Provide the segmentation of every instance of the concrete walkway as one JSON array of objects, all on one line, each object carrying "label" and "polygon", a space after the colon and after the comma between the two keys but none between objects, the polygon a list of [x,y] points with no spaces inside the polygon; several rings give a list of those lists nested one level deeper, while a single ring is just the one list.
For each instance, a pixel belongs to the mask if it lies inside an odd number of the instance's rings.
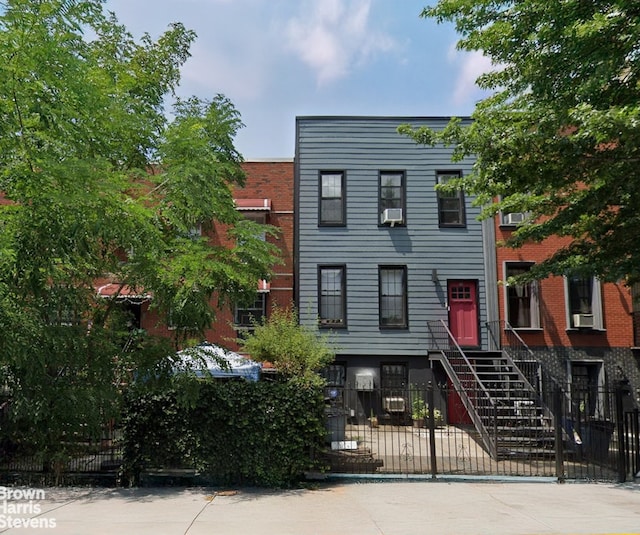
[{"label": "concrete walkway", "polygon": [[[591,484],[538,482],[382,481],[323,482],[304,489],[277,491],[246,489],[205,489],[148,488],[132,489],[44,489],[44,493],[26,494],[30,489],[0,488],[0,533],[16,534],[43,533],[90,535],[158,534],[162,535],[241,534],[291,535],[332,534],[367,535],[480,534],[640,534],[640,484]],[[8,522],[13,522],[14,527],[7,529]]]}]

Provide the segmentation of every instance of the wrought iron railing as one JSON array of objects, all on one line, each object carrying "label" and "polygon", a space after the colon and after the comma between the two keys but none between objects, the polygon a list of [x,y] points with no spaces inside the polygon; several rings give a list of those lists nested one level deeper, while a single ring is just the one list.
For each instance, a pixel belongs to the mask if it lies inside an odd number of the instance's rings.
[{"label": "wrought iron railing", "polygon": [[568,395],[564,390],[561,383],[554,376],[549,373],[544,364],[528,346],[513,327],[507,321],[499,320],[491,322],[486,322],[490,338],[495,347],[500,350],[505,357],[515,364],[521,374],[525,376],[529,384],[540,398],[542,405],[548,408],[553,407],[554,401],[554,392],[562,391],[565,401],[569,401]]},{"label": "wrought iron railing", "polygon": [[431,343],[431,349],[439,352],[442,356],[441,362],[454,386],[459,393],[463,404],[483,442],[484,446],[493,458],[497,458],[497,417],[497,408],[492,397],[478,376],[475,369],[455,339],[443,320],[427,322]]}]

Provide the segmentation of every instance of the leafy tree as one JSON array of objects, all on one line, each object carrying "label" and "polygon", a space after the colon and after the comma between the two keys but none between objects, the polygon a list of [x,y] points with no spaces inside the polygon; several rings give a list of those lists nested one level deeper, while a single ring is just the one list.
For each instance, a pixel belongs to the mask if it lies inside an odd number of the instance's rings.
[{"label": "leafy tree", "polygon": [[477,79],[479,87],[492,91],[490,96],[477,104],[470,127],[462,127],[456,118],[442,131],[399,129],[423,144],[444,143],[457,145],[455,156],[477,155],[473,173],[449,184],[448,188],[464,187],[484,206],[483,217],[491,217],[499,211],[529,213],[529,219],[516,230],[506,244],[517,248],[526,242],[541,242],[551,235],[565,237],[565,245],[530,272],[534,277],[571,272],[597,275],[608,282],[623,279],[630,283],[640,280],[640,168],[638,164],[640,153],[640,4],[631,0],[571,0],[552,2],[545,0],[442,0],[423,11],[422,16],[453,22],[462,37],[457,47],[469,51],[480,51],[493,62],[493,70]]},{"label": "leafy tree", "polygon": [[[107,420],[117,414],[123,385],[136,376],[155,377],[158,368],[169,368],[176,344],[199,334],[214,320],[216,306],[223,306],[255,288],[257,279],[267,278],[277,250],[261,238],[266,229],[242,218],[234,207],[231,188],[243,185],[242,160],[232,141],[242,123],[232,103],[220,94],[209,100],[177,100],[171,122],[166,117],[163,102],[173,95],[195,34],[175,23],[155,42],[147,34],[137,43],[112,14],[103,13],[101,0],[5,0],[0,13],[0,322],[0,388],[9,396],[13,440],[27,440],[41,450],[63,455],[71,436],[95,435]],[[131,290],[152,296],[152,304],[177,327],[175,345],[130,330],[118,296]],[[220,221],[229,233],[212,241],[195,236],[189,231],[200,223],[213,232],[212,221]],[[97,295],[95,280],[116,282],[120,291],[108,299]]]},{"label": "leafy tree", "polygon": [[256,359],[272,363],[284,378],[298,378],[315,384],[320,382],[319,371],[330,363],[335,358],[335,352],[327,335],[321,336],[306,326],[299,324],[297,312],[293,309],[285,309],[274,307],[268,319],[263,318],[261,323],[256,324],[253,331],[247,333],[245,337],[239,340],[242,349]]}]

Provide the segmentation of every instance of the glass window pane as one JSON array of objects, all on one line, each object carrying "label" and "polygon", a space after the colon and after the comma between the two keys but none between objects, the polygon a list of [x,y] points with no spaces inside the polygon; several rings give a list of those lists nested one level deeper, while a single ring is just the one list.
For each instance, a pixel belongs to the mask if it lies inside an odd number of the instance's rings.
[{"label": "glass window pane", "polygon": [[342,192],[341,187],[341,175],[322,175],[322,198],[337,198],[341,197]]},{"label": "glass window pane", "polygon": [[401,173],[389,173],[385,172],[380,174],[380,212],[382,213],[385,209],[392,208],[404,208],[403,203],[403,179],[404,175]]},{"label": "glass window pane", "polygon": [[593,292],[593,279],[590,277],[586,278],[578,277],[573,277],[569,279],[569,291],[571,314],[592,314],[593,310],[592,302]]},{"label": "glass window pane", "polygon": [[406,321],[405,313],[406,307],[406,285],[405,272],[403,268],[385,268],[380,271],[380,324],[387,326],[406,326]]},{"label": "glass window pane", "polygon": [[338,222],[342,221],[342,199],[326,199],[322,201],[321,210],[321,222]]},{"label": "glass window pane", "polygon": [[[464,196],[461,190],[450,192],[438,191],[437,197],[438,197],[439,225],[464,225]],[[436,178],[438,184],[444,184],[453,179],[461,177],[459,173],[446,173],[442,174],[438,174]]]},{"label": "glass window pane", "polygon": [[[533,288],[532,283],[527,283],[518,285],[512,284],[507,287],[507,294],[508,320],[512,327],[521,328],[529,328],[533,327],[533,317],[532,315],[534,304],[532,300]],[[507,278],[519,275],[529,271],[529,266],[507,266],[506,273]]]},{"label": "glass window pane", "polygon": [[343,290],[344,280],[344,268],[340,267],[338,268],[321,268],[320,273],[320,282],[319,313],[321,322],[326,323],[340,324],[344,323],[344,294]]},{"label": "glass window pane", "polygon": [[236,306],[235,321],[235,325],[243,327],[252,327],[257,323],[261,322],[265,314],[265,299],[266,295],[263,293],[259,293],[253,303],[246,305],[240,304]]},{"label": "glass window pane", "polygon": [[344,224],[343,173],[322,173],[320,179],[320,203],[319,224]]}]

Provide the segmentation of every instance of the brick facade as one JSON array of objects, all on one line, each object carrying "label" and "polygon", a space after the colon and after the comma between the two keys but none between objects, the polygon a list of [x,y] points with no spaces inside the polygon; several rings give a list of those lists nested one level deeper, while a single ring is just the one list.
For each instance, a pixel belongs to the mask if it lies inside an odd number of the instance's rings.
[{"label": "brick facade", "polygon": [[[567,301],[564,277],[552,276],[538,283],[538,296],[540,319],[540,329],[518,329],[518,333],[525,342],[536,354],[547,370],[563,383],[569,380],[568,373],[570,362],[603,362],[608,383],[612,385],[621,378],[630,380],[636,392],[636,397],[640,398],[640,371],[638,359],[634,352],[633,315],[631,289],[620,283],[602,283],[601,291],[603,329],[571,329],[567,319]],[[541,262],[567,243],[565,238],[552,237],[539,244],[528,244],[519,249],[511,249],[498,246],[496,251],[498,279],[502,281],[506,277],[505,262]],[[499,284],[498,289],[499,314],[502,320],[506,319],[507,312],[505,287]],[[501,225],[499,217],[496,217],[496,239],[498,244],[509,236],[514,228]]]},{"label": "brick facade", "polygon": [[[294,200],[293,195],[294,169],[292,160],[275,160],[271,161],[249,161],[241,164],[246,174],[246,180],[243,188],[237,188],[234,192],[234,199],[270,199],[270,209],[260,213],[266,214],[265,222],[281,230],[278,237],[268,237],[280,250],[283,263],[275,266],[269,291],[266,295],[266,306],[267,314],[273,305],[288,306],[293,302],[293,256]],[[238,346],[235,341],[237,334],[234,324],[234,311],[227,308],[217,310],[215,323],[205,333],[204,339],[232,350],[237,350]],[[141,327],[154,334],[171,336],[172,332],[154,310],[149,310],[149,303],[144,303],[142,310]],[[221,226],[217,226],[214,233],[218,235],[223,234]]]}]

